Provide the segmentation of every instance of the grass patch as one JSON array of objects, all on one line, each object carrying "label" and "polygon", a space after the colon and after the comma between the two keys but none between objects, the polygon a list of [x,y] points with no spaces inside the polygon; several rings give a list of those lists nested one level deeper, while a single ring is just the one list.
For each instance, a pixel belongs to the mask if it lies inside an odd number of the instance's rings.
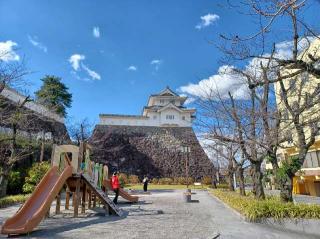
[{"label": "grass patch", "polygon": [[252,195],[246,196],[241,196],[237,193],[224,190],[220,189],[216,189],[211,191],[214,196],[215,196],[246,217],[249,221],[256,222],[266,218],[272,218],[276,220],[279,220],[287,218],[296,219],[300,218],[307,219],[320,219],[320,205],[297,204],[289,203],[285,203],[281,202],[279,197],[273,196],[269,196],[264,200],[256,200]]},{"label": "grass patch", "polygon": [[[186,185],[168,185],[152,184],[148,184],[148,190],[167,190],[182,189],[186,189]],[[125,186],[125,189],[139,190],[143,190],[143,184],[130,184]],[[206,189],[207,187],[206,185],[200,186],[189,185],[189,188],[192,189]]]},{"label": "grass patch", "polygon": [[0,208],[8,207],[9,206],[19,203],[23,203],[27,200],[30,195],[31,194],[18,194],[20,195],[16,195],[6,196],[2,198],[0,198]]}]

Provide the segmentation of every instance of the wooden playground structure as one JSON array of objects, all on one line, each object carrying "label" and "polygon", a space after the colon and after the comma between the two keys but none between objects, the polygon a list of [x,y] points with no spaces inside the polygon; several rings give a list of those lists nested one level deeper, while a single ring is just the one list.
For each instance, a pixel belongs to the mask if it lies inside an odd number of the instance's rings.
[{"label": "wooden playground structure", "polygon": [[[61,213],[61,204],[62,192],[65,190],[66,195],[65,200],[65,209],[70,209],[70,199],[72,194],[73,217],[78,217],[80,207],[81,213],[85,213],[86,208],[90,209],[102,204],[106,212],[106,215],[112,215],[122,216],[122,211],[113,202],[108,196],[108,191],[110,188],[109,171],[107,166],[102,164],[96,163],[90,160],[90,151],[91,147],[82,141],[79,147],[74,145],[54,145],[51,158],[51,168],[42,179],[28,200],[22,205],[14,216],[6,220],[2,226],[1,233],[10,235],[19,234],[23,234],[31,232],[41,221],[44,218],[50,214],[50,209],[53,202],[56,198],[55,214]],[[132,202],[137,202],[138,198],[127,193],[122,189],[120,189],[120,196]]]}]

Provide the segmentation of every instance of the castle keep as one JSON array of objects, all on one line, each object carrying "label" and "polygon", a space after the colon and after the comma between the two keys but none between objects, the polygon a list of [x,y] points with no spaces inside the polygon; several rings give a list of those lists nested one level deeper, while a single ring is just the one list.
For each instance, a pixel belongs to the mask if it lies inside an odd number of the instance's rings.
[{"label": "castle keep", "polygon": [[183,105],[187,98],[179,96],[168,87],[158,94],[151,95],[148,100],[147,105],[143,109],[142,115],[128,115],[100,114],[100,122],[95,128],[89,143],[93,146],[93,157],[95,161],[107,164],[110,168],[131,174],[135,174],[141,176],[147,174],[153,177],[180,177],[185,176],[185,166],[186,154],[181,152],[181,146],[190,146],[189,163],[189,176],[196,178],[213,175],[214,170],[213,165],[210,161],[200,145],[192,128],[192,123],[195,117],[195,109],[187,108]]}]

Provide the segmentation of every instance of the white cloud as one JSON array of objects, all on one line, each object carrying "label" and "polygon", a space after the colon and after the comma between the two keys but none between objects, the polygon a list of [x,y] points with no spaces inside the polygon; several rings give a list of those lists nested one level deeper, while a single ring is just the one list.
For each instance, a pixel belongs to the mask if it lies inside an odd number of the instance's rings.
[{"label": "white cloud", "polygon": [[[294,45],[293,46],[293,41],[283,41],[281,42],[280,42],[275,45],[276,53],[276,57],[280,58],[281,59],[288,59],[292,58],[292,53]],[[301,53],[303,50],[308,48],[313,40],[316,38],[314,37],[302,37],[304,38],[300,38],[298,42],[298,53]]]},{"label": "white cloud", "polygon": [[157,71],[162,63],[163,61],[159,59],[153,59],[150,63],[150,64],[155,66],[155,70]]},{"label": "white cloud", "polygon": [[130,66],[126,69],[129,71],[137,71],[137,67],[133,65]]},{"label": "white cloud", "polygon": [[77,79],[86,80],[84,81],[89,81],[89,79],[87,78],[82,79],[77,73],[78,72],[85,71],[87,75],[92,79],[90,80],[101,80],[101,78],[100,74],[99,74],[93,70],[92,70],[86,65],[82,62],[85,60],[85,56],[80,54],[73,54],[68,60],[71,64],[72,69],[73,67],[73,71],[71,71],[71,75],[72,73],[76,78]]},{"label": "white cloud", "polygon": [[94,27],[93,30],[93,36],[96,38],[100,38],[100,31],[99,27]]},{"label": "white cloud", "polygon": [[47,53],[47,47],[45,45],[38,41],[38,37],[36,36],[32,37],[29,35],[28,34],[28,39],[30,43],[34,46],[38,48],[44,52]]},{"label": "white cloud", "polygon": [[200,30],[201,29],[207,27],[211,25],[220,18],[217,14],[212,14],[210,13],[206,15],[200,17],[201,21],[200,23],[195,26],[195,28]]},{"label": "white cloud", "polygon": [[86,65],[82,64],[81,64],[83,69],[86,71],[91,78],[91,79],[96,80],[101,80],[101,76],[96,72],[88,68]]},{"label": "white cloud", "polygon": [[81,61],[85,59],[85,56],[80,54],[73,54],[69,59],[70,64],[71,62],[72,68],[76,71],[78,71],[79,70],[80,62]]},{"label": "white cloud", "polygon": [[195,84],[189,83],[188,85],[182,86],[177,89],[182,93],[186,94],[192,98],[196,98],[198,97],[204,99],[218,99],[218,92],[220,97],[224,99],[228,97],[228,92],[231,92],[235,99],[248,99],[248,88],[244,83],[244,79],[240,77],[233,74],[233,67],[225,65],[219,68],[217,74],[213,75],[206,79],[201,80]]},{"label": "white cloud", "polygon": [[[194,97],[188,96],[185,94],[180,94],[181,97],[188,97],[184,103],[186,105],[193,103],[196,99]],[[178,90],[179,92],[179,89]]]},{"label": "white cloud", "polygon": [[19,45],[18,44],[10,40],[9,40],[5,42],[0,42],[0,61],[6,61],[4,62],[14,61],[18,61],[20,60],[20,56],[15,52],[15,47]]}]

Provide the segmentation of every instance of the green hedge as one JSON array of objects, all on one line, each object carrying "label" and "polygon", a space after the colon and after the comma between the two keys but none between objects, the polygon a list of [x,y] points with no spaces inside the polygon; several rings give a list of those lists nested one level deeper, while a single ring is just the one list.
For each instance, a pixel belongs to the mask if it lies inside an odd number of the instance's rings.
[{"label": "green hedge", "polygon": [[33,192],[35,188],[47,172],[50,168],[50,163],[48,162],[42,162],[40,163],[34,163],[30,169],[28,171],[28,175],[25,180],[25,184],[23,186],[23,192],[26,193],[31,193]]},{"label": "green hedge", "polygon": [[215,196],[246,217],[249,221],[256,222],[262,219],[267,218],[273,218],[279,220],[286,218],[299,218],[316,219],[320,219],[320,205],[295,204],[291,203],[284,203],[280,201],[279,197],[273,196],[269,197],[265,200],[256,200],[252,195],[246,196],[241,196],[237,193],[228,191],[221,189],[216,189],[211,191],[214,196]]},{"label": "green hedge", "polygon": [[26,195],[20,195],[6,196],[0,199],[0,208],[8,207],[9,206],[19,203],[24,203],[30,195],[28,194],[24,194]]}]

